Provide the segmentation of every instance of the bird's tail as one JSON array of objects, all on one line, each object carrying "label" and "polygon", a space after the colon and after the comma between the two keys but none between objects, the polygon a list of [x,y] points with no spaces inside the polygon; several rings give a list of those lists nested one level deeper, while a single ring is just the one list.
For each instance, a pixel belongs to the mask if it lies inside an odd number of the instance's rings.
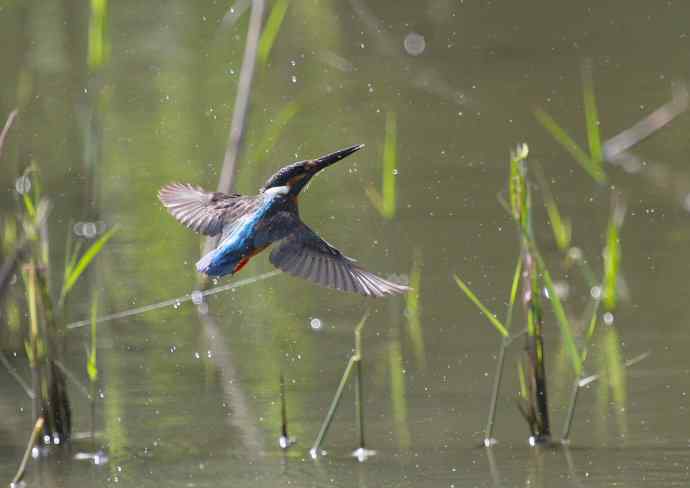
[{"label": "bird's tail", "polygon": [[198,272],[208,275],[210,275],[210,270],[212,261],[215,256],[215,250],[208,253],[201,258],[196,264],[196,268]]}]

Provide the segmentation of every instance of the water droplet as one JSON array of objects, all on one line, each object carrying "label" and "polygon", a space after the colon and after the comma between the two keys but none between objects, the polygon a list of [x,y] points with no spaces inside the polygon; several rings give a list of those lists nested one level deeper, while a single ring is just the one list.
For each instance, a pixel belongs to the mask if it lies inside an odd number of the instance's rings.
[{"label": "water droplet", "polygon": [[597,299],[599,299],[601,297],[602,291],[600,286],[593,286],[590,290],[590,294],[592,298]]},{"label": "water droplet", "polygon": [[31,181],[29,177],[24,174],[16,179],[15,184],[15,188],[18,194],[24,194],[30,191],[31,187]]},{"label": "water droplet", "polygon": [[200,359],[200,354],[199,352],[195,352],[194,354],[194,358],[196,359]]},{"label": "water droplet", "polygon": [[173,308],[177,310],[178,309],[181,307],[181,302],[178,300],[176,300],[173,305]]},{"label": "water droplet", "polygon": [[415,32],[411,32],[407,34],[404,40],[404,45],[405,51],[409,54],[413,56],[417,56],[423,53],[426,47],[426,42],[424,36]]},{"label": "water droplet", "polygon": [[172,345],[169,347],[169,351],[172,353],[176,352],[176,345]]},{"label": "water droplet", "polygon": [[614,321],[614,316],[612,313],[608,312],[605,312],[603,316],[603,320],[606,325],[612,325]]},{"label": "water droplet", "polygon": [[294,75],[292,75],[291,79],[292,83],[296,83],[297,81],[297,77]]},{"label": "water droplet", "polygon": [[393,175],[396,176],[399,174],[399,170],[397,169],[393,169],[392,172]]},{"label": "water droplet", "polygon": [[316,318],[312,318],[310,321],[310,326],[312,329],[313,330],[320,330],[323,326],[322,322],[320,319]]},{"label": "water droplet", "polygon": [[296,62],[295,60],[291,60],[290,62],[291,66],[295,67],[296,66]]},{"label": "water droplet", "polygon": [[95,223],[93,222],[85,222],[83,228],[83,236],[89,239],[94,238],[97,234],[97,228]]}]

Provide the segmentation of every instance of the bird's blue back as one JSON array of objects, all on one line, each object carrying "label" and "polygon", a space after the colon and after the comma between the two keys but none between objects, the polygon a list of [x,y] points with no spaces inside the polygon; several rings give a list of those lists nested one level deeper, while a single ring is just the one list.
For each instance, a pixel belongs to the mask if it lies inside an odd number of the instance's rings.
[{"label": "bird's blue back", "polygon": [[223,276],[232,273],[241,259],[252,254],[256,247],[257,225],[279,204],[288,192],[288,187],[277,187],[269,190],[261,194],[262,202],[254,212],[240,218],[232,224],[228,231],[224,232],[225,236],[218,246],[199,260],[196,264],[197,271],[212,276]]}]

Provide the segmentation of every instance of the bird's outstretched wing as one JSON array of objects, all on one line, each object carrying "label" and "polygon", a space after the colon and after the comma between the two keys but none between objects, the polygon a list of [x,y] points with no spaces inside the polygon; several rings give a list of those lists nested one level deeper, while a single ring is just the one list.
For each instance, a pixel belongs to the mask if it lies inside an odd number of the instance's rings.
[{"label": "bird's outstretched wing", "polygon": [[409,287],[388,281],[359,267],[354,261],[326,242],[299,220],[295,229],[271,252],[270,259],[271,263],[278,268],[290,274],[307,279],[322,286],[344,291],[357,293],[367,296],[381,297],[387,295],[392,295],[409,291]]},{"label": "bird's outstretched wing", "polygon": [[260,203],[256,197],[244,196],[237,194],[227,194],[219,192],[207,192],[199,187],[188,184],[172,183],[161,188],[158,193],[158,198],[172,215],[181,223],[193,231],[210,236],[218,235],[230,224],[242,216],[252,212]]}]

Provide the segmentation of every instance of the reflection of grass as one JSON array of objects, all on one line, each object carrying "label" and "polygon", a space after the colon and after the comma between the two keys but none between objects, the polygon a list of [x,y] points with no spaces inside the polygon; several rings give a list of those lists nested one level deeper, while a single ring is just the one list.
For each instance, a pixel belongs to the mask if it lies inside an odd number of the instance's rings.
[{"label": "reflection of grass", "polygon": [[426,363],[424,338],[421,321],[421,308],[420,297],[421,275],[422,262],[421,253],[417,252],[415,256],[410,274],[409,285],[411,289],[405,296],[406,304],[406,315],[408,327],[408,331],[412,344],[415,357],[418,365],[424,370]]},{"label": "reflection of grass", "polygon": [[397,434],[399,447],[403,449],[409,448],[411,444],[411,438],[408,426],[408,418],[406,392],[403,358],[399,337],[396,332],[391,339],[389,349],[389,363],[391,395],[391,405],[394,423]]}]

